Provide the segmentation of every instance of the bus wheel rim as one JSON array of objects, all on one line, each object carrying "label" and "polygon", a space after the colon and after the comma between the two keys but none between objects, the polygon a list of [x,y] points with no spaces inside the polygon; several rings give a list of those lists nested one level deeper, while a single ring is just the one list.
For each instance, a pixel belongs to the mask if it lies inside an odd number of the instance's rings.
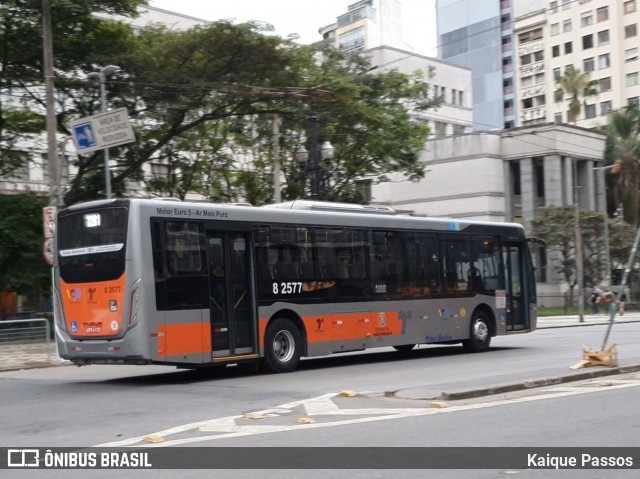
[{"label": "bus wheel rim", "polygon": [[489,333],[487,325],[484,321],[479,320],[474,323],[474,336],[478,341],[483,342],[487,340]]},{"label": "bus wheel rim", "polygon": [[293,336],[290,331],[284,330],[280,330],[275,336],[273,342],[273,348],[274,354],[277,359],[282,362],[287,362],[291,360],[294,355],[295,351],[295,342]]}]

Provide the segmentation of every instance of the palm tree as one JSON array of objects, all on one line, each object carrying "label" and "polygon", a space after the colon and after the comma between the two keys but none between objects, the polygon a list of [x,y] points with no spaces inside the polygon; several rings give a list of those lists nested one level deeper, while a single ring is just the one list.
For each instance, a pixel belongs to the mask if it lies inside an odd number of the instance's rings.
[{"label": "palm tree", "polygon": [[607,135],[605,154],[606,164],[612,164],[611,174],[616,176],[614,191],[614,198],[615,204],[623,204],[624,221],[637,227],[640,223],[640,110],[634,106],[630,106],[622,110],[613,112],[609,117],[608,122],[604,129]]},{"label": "palm tree", "polygon": [[581,111],[582,107],[581,97],[583,98],[598,95],[597,82],[589,79],[589,72],[583,72],[571,66],[565,70],[564,74],[556,80],[559,89],[567,96],[569,101],[568,118],[568,123],[575,123]]}]

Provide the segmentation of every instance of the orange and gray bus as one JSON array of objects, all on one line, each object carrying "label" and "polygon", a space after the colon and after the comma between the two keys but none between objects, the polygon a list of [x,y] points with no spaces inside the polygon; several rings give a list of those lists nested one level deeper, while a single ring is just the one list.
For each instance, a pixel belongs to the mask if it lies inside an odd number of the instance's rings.
[{"label": "orange and gray bus", "polygon": [[262,207],[155,199],[113,199],[74,205],[58,212],[54,272],[54,306],[59,356],[78,364],[162,364],[190,368],[259,361],[275,372],[289,372],[296,368],[302,358],[388,346],[407,353],[417,345],[462,344],[468,352],[487,351],[493,336],[534,331],[536,324],[536,294],[533,267],[523,227],[517,224],[413,217],[382,207],[300,201]]}]

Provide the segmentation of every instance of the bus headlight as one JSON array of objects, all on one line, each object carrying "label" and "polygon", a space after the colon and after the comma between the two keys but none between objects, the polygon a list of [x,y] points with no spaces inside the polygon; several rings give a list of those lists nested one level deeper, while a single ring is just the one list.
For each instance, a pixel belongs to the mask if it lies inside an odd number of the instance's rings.
[{"label": "bus headlight", "polygon": [[58,290],[55,288],[53,288],[53,310],[55,323],[62,331],[66,331],[66,326],[65,322],[64,311]]},{"label": "bus headlight", "polygon": [[140,278],[133,284],[130,296],[128,326],[132,326],[137,321],[139,302],[139,298],[140,292],[139,287],[141,282]]}]

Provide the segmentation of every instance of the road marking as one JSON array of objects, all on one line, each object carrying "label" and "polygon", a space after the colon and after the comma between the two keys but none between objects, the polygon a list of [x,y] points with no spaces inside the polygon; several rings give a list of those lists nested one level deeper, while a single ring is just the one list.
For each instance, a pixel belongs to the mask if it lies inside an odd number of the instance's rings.
[{"label": "road marking", "polygon": [[[118,441],[100,444],[93,447],[167,447],[199,442],[213,441],[238,437],[306,429],[311,429],[423,416],[438,414],[447,414],[476,409],[529,402],[640,386],[640,379],[634,380],[607,380],[611,385],[595,387],[591,385],[598,383],[594,381],[575,386],[561,386],[543,389],[541,394],[535,394],[534,390],[526,391],[534,395],[522,397],[448,407],[443,409],[437,408],[428,408],[426,401],[424,407],[404,408],[340,408],[331,400],[339,395],[331,393],[305,400],[297,401],[255,412],[269,418],[284,417],[294,415],[296,408],[302,407],[301,413],[311,416],[352,416],[369,415],[369,417],[329,420],[312,424],[261,425],[259,420],[245,419],[243,415],[237,415],[186,424],[161,431]],[[152,434],[168,439],[161,443],[144,443],[144,438]],[[170,436],[191,432],[195,437],[171,439]],[[241,424],[251,420],[251,425]],[[206,435],[198,435],[202,433],[214,433]]]}]

